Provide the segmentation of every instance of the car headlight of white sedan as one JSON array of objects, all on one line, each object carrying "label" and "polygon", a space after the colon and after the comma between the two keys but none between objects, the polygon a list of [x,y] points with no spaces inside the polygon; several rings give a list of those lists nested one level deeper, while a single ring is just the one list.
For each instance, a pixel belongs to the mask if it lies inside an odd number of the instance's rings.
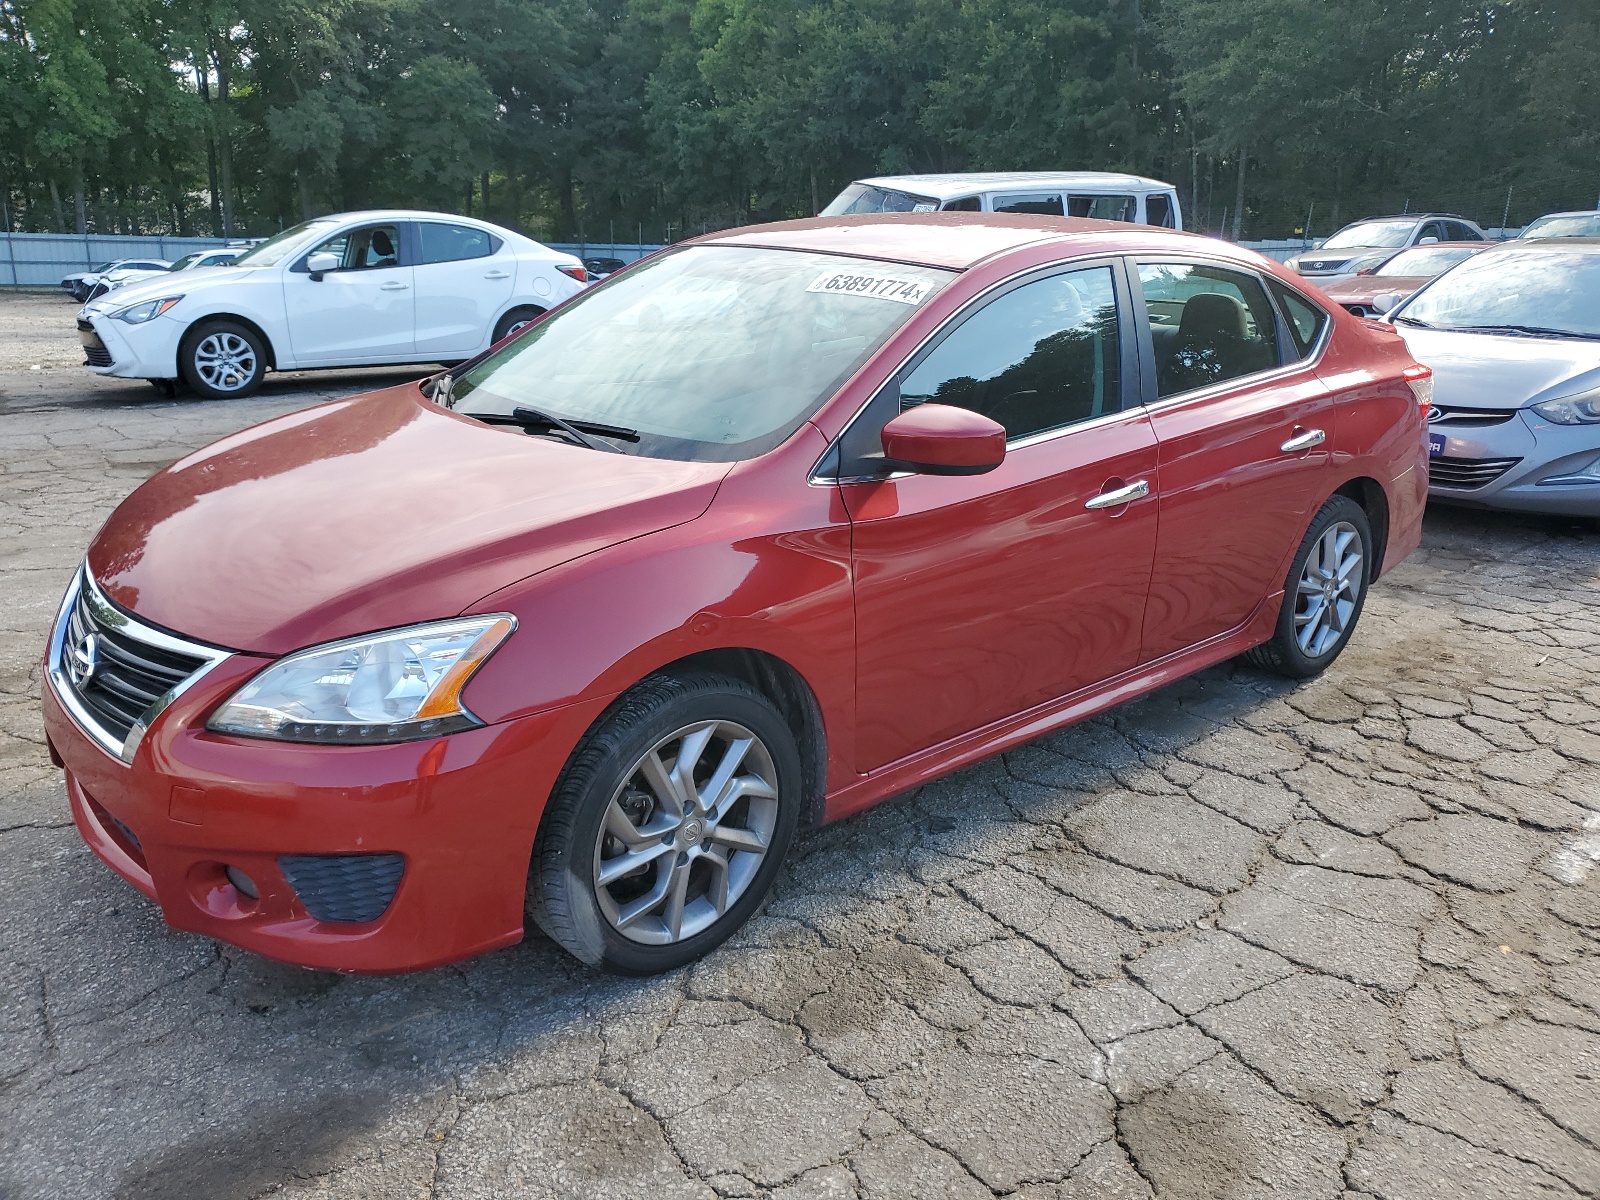
[{"label": "car headlight of white sedan", "polygon": [[291,654],[255,676],[212,717],[207,727],[216,732],[297,742],[360,744],[389,743],[436,736],[483,724],[462,704],[461,691],[474,672],[516,628],[515,618],[506,613],[425,624],[316,646]]},{"label": "car headlight of white sedan", "polygon": [[108,313],[111,318],[130,324],[142,324],[162,315],[180,302],[185,297],[178,295],[137,303]]}]

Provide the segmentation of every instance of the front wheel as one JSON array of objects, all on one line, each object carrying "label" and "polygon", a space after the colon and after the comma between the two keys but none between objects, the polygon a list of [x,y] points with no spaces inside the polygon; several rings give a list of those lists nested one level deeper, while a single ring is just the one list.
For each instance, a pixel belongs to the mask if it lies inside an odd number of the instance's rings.
[{"label": "front wheel", "polygon": [[800,760],[792,732],[769,700],[743,682],[711,673],[649,678],[620,700],[569,761],[551,795],[534,848],[528,890],[528,915],[562,946],[586,963],[623,974],[647,974],[674,969],[707,954],[745,923],[769,891],[794,832],[802,800]]},{"label": "front wheel", "polygon": [[185,381],[194,392],[206,398],[227,399],[249,396],[259,388],[266,372],[267,353],[260,335],[238,322],[215,320],[199,324],[185,336],[179,350],[179,367]]},{"label": "front wheel", "polygon": [[1361,615],[1373,565],[1371,527],[1364,509],[1348,497],[1335,495],[1317,513],[1289,569],[1277,628],[1271,640],[1247,653],[1254,664],[1290,678],[1308,678],[1323,672],[1345,648]]}]

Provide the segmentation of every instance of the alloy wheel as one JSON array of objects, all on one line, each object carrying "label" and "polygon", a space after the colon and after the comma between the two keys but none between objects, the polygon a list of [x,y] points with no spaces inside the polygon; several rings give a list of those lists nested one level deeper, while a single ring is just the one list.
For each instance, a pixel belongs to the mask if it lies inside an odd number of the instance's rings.
[{"label": "alloy wheel", "polygon": [[1319,538],[1308,557],[1297,587],[1294,629],[1300,651],[1310,658],[1318,658],[1332,650],[1346,630],[1358,603],[1364,583],[1362,538],[1356,527],[1347,521],[1338,521],[1328,527]]},{"label": "alloy wheel", "polygon": [[236,392],[246,387],[255,376],[257,365],[256,351],[247,340],[232,332],[220,331],[208,334],[196,346],[193,357],[194,371],[206,385],[219,392]]},{"label": "alloy wheel", "polygon": [[608,803],[594,847],[593,886],[601,911],[613,928],[632,941],[654,945],[671,945],[699,934],[716,922],[751,885],[768,853],[778,818],[777,773],[770,750],[752,731],[731,721],[708,721],[681,728],[661,739],[634,764]]}]

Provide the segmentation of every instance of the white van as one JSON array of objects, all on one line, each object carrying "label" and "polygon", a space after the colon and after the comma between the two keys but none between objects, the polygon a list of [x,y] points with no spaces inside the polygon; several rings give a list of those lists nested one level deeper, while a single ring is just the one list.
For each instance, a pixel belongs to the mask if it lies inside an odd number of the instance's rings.
[{"label": "white van", "polygon": [[972,211],[1024,213],[1096,218],[1183,229],[1177,193],[1172,184],[1138,176],[1100,172],[993,172],[987,173],[911,175],[863,179],[850,184],[820,213],[825,216],[886,212]]}]

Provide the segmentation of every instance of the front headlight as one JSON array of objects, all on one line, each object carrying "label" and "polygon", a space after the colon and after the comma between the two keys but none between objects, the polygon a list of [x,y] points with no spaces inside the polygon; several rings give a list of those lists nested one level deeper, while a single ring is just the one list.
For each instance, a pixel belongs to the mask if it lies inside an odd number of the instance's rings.
[{"label": "front headlight", "polygon": [[1533,405],[1532,410],[1554,424],[1571,426],[1600,423],[1600,388],[1585,393],[1556,399]]},{"label": "front headlight", "polygon": [[165,313],[182,300],[184,296],[178,295],[139,303],[110,313],[110,317],[132,324],[145,323]]},{"label": "front headlight", "polygon": [[391,743],[435,736],[483,724],[461,703],[461,691],[474,672],[516,628],[515,618],[505,613],[433,623],[350,639],[297,652],[268,667],[237,692],[208,722],[208,729],[218,732],[296,742],[347,744]]}]

